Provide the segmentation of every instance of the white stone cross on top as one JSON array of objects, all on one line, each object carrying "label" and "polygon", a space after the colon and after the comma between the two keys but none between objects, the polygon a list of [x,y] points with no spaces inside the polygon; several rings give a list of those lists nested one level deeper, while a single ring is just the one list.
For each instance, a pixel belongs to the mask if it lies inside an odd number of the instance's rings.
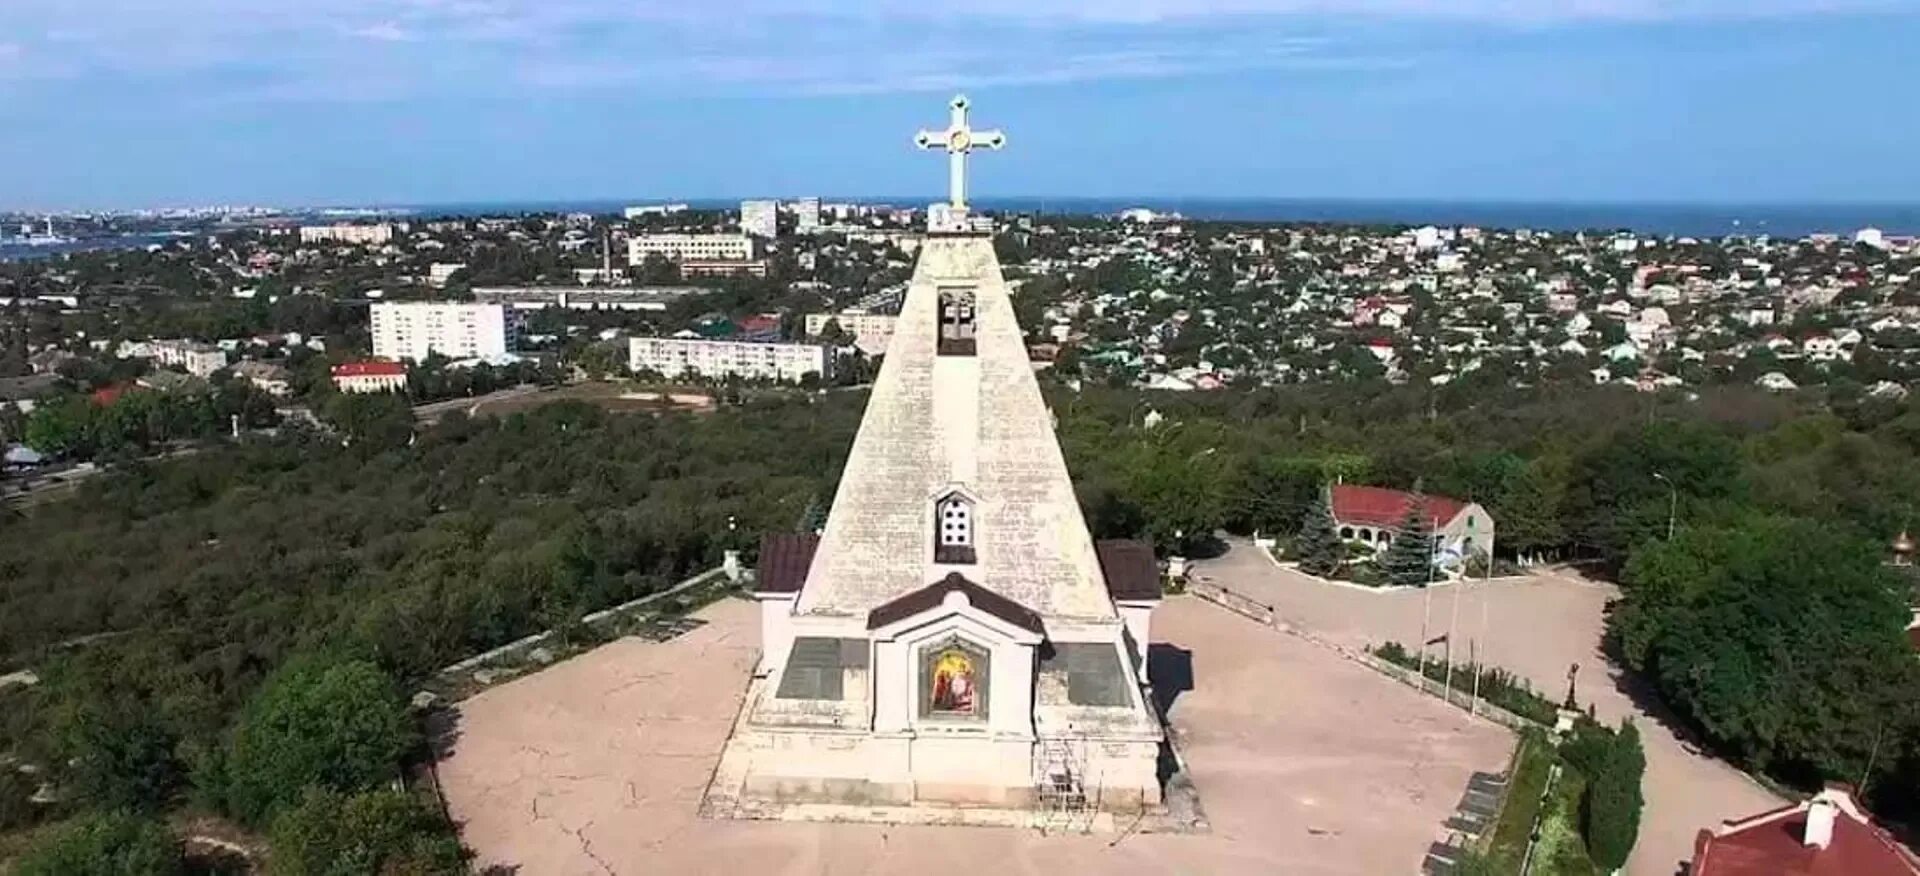
[{"label": "white stone cross on top", "polygon": [[950,157],[950,204],[958,211],[966,208],[966,156],[975,146],[997,150],[1005,146],[1005,135],[998,130],[975,131],[968,126],[969,100],[963,95],[956,95],[950,103],[951,111],[950,127],[944,131],[921,130],[916,138],[916,144],[923,149],[945,148]]}]

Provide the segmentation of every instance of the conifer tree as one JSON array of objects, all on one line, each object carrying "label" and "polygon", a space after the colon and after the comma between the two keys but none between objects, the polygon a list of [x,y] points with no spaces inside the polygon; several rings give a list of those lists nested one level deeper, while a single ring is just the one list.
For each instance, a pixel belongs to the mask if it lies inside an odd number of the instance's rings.
[{"label": "conifer tree", "polygon": [[1301,527],[1296,537],[1294,545],[1300,568],[1307,573],[1320,576],[1330,575],[1337,570],[1344,557],[1344,548],[1337,535],[1331,510],[1330,488],[1323,488],[1302,518]]},{"label": "conifer tree", "polygon": [[1644,800],[1641,787],[1645,766],[1645,758],[1637,729],[1629,720],[1614,737],[1610,752],[1598,775],[1591,778],[1587,799],[1585,832],[1591,859],[1607,871],[1618,870],[1626,863],[1637,837]]},{"label": "conifer tree", "polygon": [[1382,562],[1384,571],[1391,584],[1398,586],[1422,586],[1430,582],[1434,540],[1425,495],[1415,492]]}]

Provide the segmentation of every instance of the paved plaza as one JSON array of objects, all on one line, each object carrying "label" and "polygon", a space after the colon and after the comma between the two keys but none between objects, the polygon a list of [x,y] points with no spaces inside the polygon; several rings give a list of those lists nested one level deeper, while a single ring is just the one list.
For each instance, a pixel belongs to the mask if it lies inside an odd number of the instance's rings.
[{"label": "paved plaza", "polygon": [[460,703],[451,750],[438,768],[449,805],[480,865],[516,866],[522,876],[557,874],[996,874],[1413,874],[1476,771],[1500,772],[1511,754],[1512,736],[1332,653],[1186,596],[1168,600],[1155,616],[1154,673],[1211,830],[1198,834],[1045,835],[1029,829],[702,820],[694,814],[738,709],[757,650],[757,608],[743,601],[725,600],[699,613],[708,624],[662,644],[626,638]]},{"label": "paved plaza", "polygon": [[1579,663],[1578,700],[1593,704],[1600,719],[1611,723],[1633,716],[1642,732],[1648,765],[1644,788],[1647,802],[1641,833],[1627,870],[1637,876],[1672,876],[1691,855],[1694,836],[1702,828],[1778,806],[1781,801],[1723,762],[1700,754],[1676,736],[1670,725],[1649,715],[1627,695],[1601,651],[1605,604],[1618,594],[1613,586],[1564,575],[1545,575],[1415,591],[1377,592],[1322,582],[1278,566],[1250,544],[1235,540],[1223,557],[1196,563],[1195,574],[1273,606],[1285,623],[1334,643],[1356,648],[1392,639],[1411,646],[1420,641],[1425,617],[1430,641],[1454,628],[1455,660],[1466,661],[1469,640],[1477,639],[1487,663],[1518,673],[1554,701],[1566,695],[1568,666]]}]

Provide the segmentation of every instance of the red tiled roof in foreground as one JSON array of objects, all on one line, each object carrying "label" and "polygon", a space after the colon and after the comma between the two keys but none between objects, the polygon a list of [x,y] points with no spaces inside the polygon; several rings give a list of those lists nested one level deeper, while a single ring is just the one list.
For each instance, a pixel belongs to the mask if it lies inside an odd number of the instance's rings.
[{"label": "red tiled roof in foreground", "polygon": [[[1332,487],[1332,515],[1341,524],[1358,524],[1382,527],[1397,527],[1406,517],[1413,494],[1388,488],[1340,484]],[[1467,503],[1444,496],[1426,495],[1424,499],[1431,525],[1436,528],[1443,526],[1465,509]]]},{"label": "red tiled roof in foreground", "polygon": [[1807,816],[1812,800],[1723,825],[1718,831],[1703,830],[1697,835],[1689,876],[1920,876],[1920,863],[1903,851],[1891,836],[1872,822],[1844,788],[1830,787],[1814,799],[1836,801],[1836,812],[1831,839],[1824,848],[1805,844]]},{"label": "red tiled roof in foreground", "polygon": [[332,367],[332,374],[335,378],[366,376],[406,376],[407,370],[406,365],[396,362],[364,361],[344,363]]}]

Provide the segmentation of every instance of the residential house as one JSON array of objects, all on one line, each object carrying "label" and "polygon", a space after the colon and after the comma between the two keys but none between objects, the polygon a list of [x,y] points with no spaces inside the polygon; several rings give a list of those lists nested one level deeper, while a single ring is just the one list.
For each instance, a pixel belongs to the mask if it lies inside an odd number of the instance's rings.
[{"label": "residential house", "polygon": [[1494,542],[1495,522],[1486,509],[1476,503],[1443,496],[1418,496],[1404,491],[1379,487],[1339,484],[1331,488],[1331,509],[1337,531],[1342,539],[1359,542],[1379,551],[1387,548],[1409,515],[1409,510],[1417,500],[1422,502],[1435,538],[1436,559],[1443,565],[1470,554],[1491,552]]}]

